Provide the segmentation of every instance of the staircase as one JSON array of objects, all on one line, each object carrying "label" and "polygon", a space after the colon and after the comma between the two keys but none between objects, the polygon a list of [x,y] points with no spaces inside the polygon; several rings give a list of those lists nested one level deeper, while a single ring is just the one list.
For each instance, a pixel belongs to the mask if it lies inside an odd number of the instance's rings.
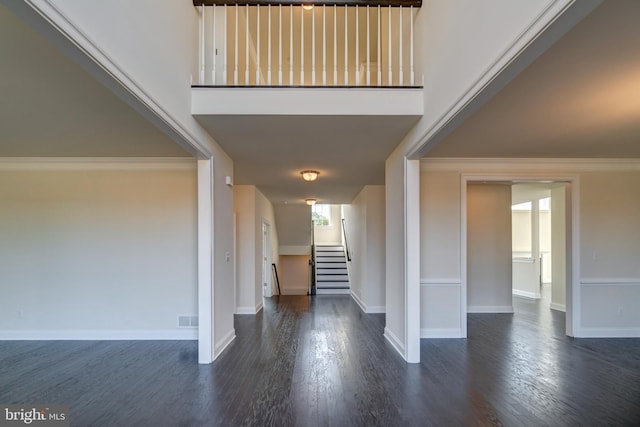
[{"label": "staircase", "polygon": [[350,287],[345,254],[344,247],[342,246],[316,245],[316,282],[317,294],[350,294]]}]

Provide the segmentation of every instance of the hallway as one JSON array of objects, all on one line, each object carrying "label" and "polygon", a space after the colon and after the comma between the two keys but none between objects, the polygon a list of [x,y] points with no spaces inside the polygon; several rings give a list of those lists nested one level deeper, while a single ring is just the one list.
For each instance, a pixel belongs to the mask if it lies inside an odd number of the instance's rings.
[{"label": "hallway", "polygon": [[0,342],[0,403],[57,403],[71,405],[71,425],[164,426],[219,425],[228,426],[251,425],[297,426],[492,425],[517,426],[640,425],[640,339],[574,340],[563,336],[564,314],[547,310],[534,300],[514,298],[515,315],[470,314],[467,340],[422,340],[422,364],[407,365],[383,339],[384,315],[364,315],[349,296],[284,296],[265,300],[265,309],[257,315],[236,315],[236,340],[213,365],[198,365],[195,341],[150,341]]}]

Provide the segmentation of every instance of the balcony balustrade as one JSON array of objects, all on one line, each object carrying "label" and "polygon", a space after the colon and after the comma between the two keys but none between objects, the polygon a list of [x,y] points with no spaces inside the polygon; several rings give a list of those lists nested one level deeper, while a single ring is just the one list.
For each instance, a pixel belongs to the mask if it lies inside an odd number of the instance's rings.
[{"label": "balcony balustrade", "polygon": [[322,87],[413,87],[417,86],[414,68],[413,24],[417,8],[384,6],[317,5],[313,6],[262,4],[252,5],[202,5],[197,7],[199,15],[199,60],[194,86],[234,86],[251,87],[255,86]]}]

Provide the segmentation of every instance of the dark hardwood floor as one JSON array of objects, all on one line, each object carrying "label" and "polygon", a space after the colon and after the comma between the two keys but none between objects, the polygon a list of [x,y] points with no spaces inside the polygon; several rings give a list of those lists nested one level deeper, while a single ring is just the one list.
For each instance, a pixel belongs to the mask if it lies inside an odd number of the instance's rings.
[{"label": "dark hardwood floor", "polygon": [[364,315],[349,296],[285,296],[265,301],[264,311],[255,316],[236,316],[236,340],[213,365],[197,365],[197,343],[188,341],[0,342],[0,403],[57,403],[71,406],[71,426],[196,426],[203,425],[244,426],[640,426],[640,339],[571,339],[564,336],[564,314],[550,311],[547,303],[515,298],[515,315],[470,314],[467,340],[421,340],[422,363],[408,366],[383,339],[384,315]]}]

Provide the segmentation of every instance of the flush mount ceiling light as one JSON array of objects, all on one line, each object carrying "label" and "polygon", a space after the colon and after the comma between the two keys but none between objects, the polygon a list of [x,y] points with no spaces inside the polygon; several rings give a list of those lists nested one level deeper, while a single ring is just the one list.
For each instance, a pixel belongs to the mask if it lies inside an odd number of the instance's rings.
[{"label": "flush mount ceiling light", "polygon": [[310,198],[309,199],[305,199],[305,203],[310,206],[313,206],[316,202],[318,200]]},{"label": "flush mount ceiling light", "polygon": [[312,10],[314,7],[314,5],[312,4],[303,4],[302,8],[305,10]]},{"label": "flush mount ceiling light", "polygon": [[316,180],[319,174],[319,172],[318,171],[310,170],[306,170],[301,172],[302,178],[306,181],[311,182]]}]

